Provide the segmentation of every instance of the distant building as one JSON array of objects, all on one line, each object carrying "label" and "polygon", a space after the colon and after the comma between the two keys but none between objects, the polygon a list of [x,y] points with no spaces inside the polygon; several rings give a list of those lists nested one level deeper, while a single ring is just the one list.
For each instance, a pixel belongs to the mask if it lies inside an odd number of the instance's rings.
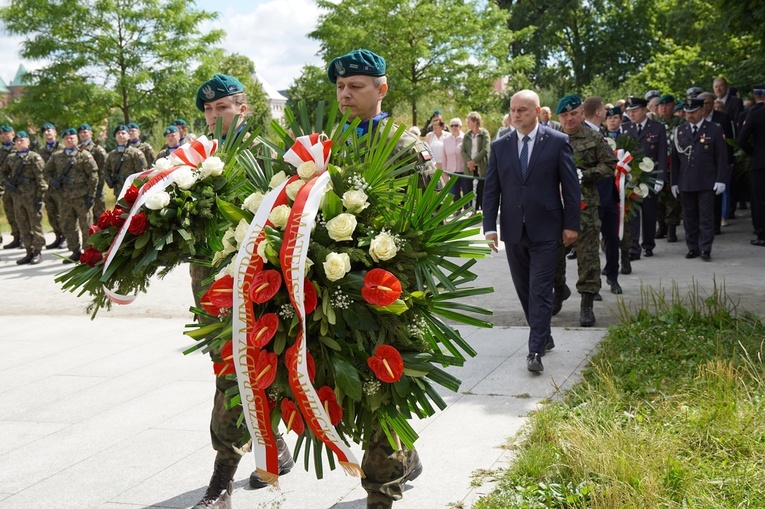
[{"label": "distant building", "polygon": [[284,116],[284,109],[288,98],[282,94],[260,76],[256,72],[252,77],[260,83],[267,98],[271,113],[271,117],[281,122]]},{"label": "distant building", "polygon": [[22,64],[20,65],[15,76],[8,86],[0,77],[0,107],[4,108],[10,105],[15,100],[20,98],[23,94],[26,87],[29,83],[26,77],[27,71]]},{"label": "distant building", "polygon": [[11,94],[11,90],[7,86],[5,82],[0,77],[0,108],[6,108],[10,103]]}]

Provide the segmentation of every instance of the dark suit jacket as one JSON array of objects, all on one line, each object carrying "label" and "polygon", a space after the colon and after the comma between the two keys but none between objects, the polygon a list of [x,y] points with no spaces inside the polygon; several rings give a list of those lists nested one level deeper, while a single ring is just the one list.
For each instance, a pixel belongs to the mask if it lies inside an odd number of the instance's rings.
[{"label": "dark suit jacket", "polygon": [[540,242],[560,240],[564,229],[580,231],[580,189],[572,150],[566,134],[540,125],[529,161],[525,180],[521,175],[518,144],[519,140],[517,131],[492,143],[483,196],[484,232],[496,231],[497,216],[500,211],[501,239],[508,243],[516,243],[520,241],[525,221],[529,239],[533,242]]},{"label": "dark suit jacket", "polygon": [[[712,191],[716,182],[725,183],[727,159],[727,144],[724,139],[723,128],[717,123],[704,120],[694,139],[692,132],[692,125],[688,123],[681,124],[676,130],[675,141],[672,148],[672,160],[671,185],[678,185],[681,192]],[[687,152],[690,145],[690,151],[686,154],[681,152]]]},{"label": "dark suit jacket", "polygon": [[759,102],[750,109],[743,123],[738,137],[738,141],[744,151],[751,156],[751,170],[761,170],[765,169],[765,102]]},{"label": "dark suit jacket", "polygon": [[[734,139],[734,130],[733,119],[723,112],[713,111],[712,114],[711,121],[719,124],[722,128],[726,139]],[[734,162],[734,148],[726,143],[728,156],[727,163],[732,165]]]},{"label": "dark suit jacket", "polygon": [[725,101],[724,112],[731,120],[736,121],[740,113],[743,109],[743,101],[739,97],[732,95],[728,94],[728,95]]},{"label": "dark suit jacket", "polygon": [[562,126],[561,125],[558,121],[550,120],[547,127],[548,127],[557,131],[562,132],[563,132]]},{"label": "dark suit jacket", "polygon": [[636,139],[645,156],[651,158],[656,164],[658,168],[655,172],[654,177],[658,180],[666,182],[667,177],[668,157],[668,143],[666,129],[663,123],[655,120],[648,119],[639,138],[637,131],[637,124],[631,123],[626,126],[622,125],[622,132]]}]

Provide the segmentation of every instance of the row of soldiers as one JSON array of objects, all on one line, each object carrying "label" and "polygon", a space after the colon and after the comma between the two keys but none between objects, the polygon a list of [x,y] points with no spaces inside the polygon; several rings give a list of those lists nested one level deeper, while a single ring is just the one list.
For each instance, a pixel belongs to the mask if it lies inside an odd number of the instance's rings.
[{"label": "row of soldiers", "polygon": [[86,246],[90,225],[105,211],[104,190],[105,184],[118,195],[129,175],[145,170],[159,158],[166,157],[192,137],[187,131],[187,123],[179,118],[164,131],[166,143],[156,156],[153,147],[141,139],[140,127],[136,124],[118,125],[112,132],[117,147],[108,153],[98,141],[94,141],[92,128],[88,123],[64,130],[60,140],[55,127],[50,122],[43,125],[41,131],[45,143],[35,147],[26,131],[15,132],[11,125],[0,126],[0,185],[5,213],[14,239],[3,249],[26,248],[26,254],[17,264],[39,264],[42,259],[41,252],[45,242],[42,226],[42,209],[43,203],[55,238],[45,247],[49,249],[69,248],[72,252],[63,263],[79,261],[82,248]]}]

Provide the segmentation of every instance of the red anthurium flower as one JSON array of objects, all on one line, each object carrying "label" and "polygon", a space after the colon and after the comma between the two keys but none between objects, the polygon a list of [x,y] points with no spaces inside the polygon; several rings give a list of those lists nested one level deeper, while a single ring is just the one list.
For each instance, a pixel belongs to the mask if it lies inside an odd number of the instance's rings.
[{"label": "red anthurium flower", "polygon": [[147,215],[141,212],[134,215],[131,220],[130,224],[128,227],[129,234],[130,233],[137,236],[142,234],[148,229],[149,225]]},{"label": "red anthurium flower", "polygon": [[257,353],[257,360],[255,363],[255,369],[250,372],[250,378],[254,387],[264,390],[270,386],[273,382],[275,380],[278,357],[275,353],[262,350]]},{"label": "red anthurium flower", "polygon": [[232,277],[228,275],[226,275],[215,281],[210,287],[207,293],[208,299],[212,304],[218,308],[231,308],[233,305],[233,289],[234,281]]},{"label": "red anthurium flower", "polygon": [[80,256],[80,262],[86,264],[91,267],[95,266],[97,263],[103,259],[102,253],[97,249],[90,245]]},{"label": "red anthurium flower", "polygon": [[397,300],[402,292],[402,286],[399,280],[391,273],[382,269],[377,268],[371,270],[365,275],[361,292],[365,301],[371,304],[379,306],[386,306],[391,304]]},{"label": "red anthurium flower", "polygon": [[402,376],[404,367],[402,358],[399,352],[393,347],[389,345],[379,345],[375,351],[375,355],[367,359],[367,363],[369,367],[374,373],[377,378],[382,381],[388,383],[392,383],[398,381]]},{"label": "red anthurium flower", "polygon": [[306,315],[310,314],[316,309],[318,301],[316,291],[314,286],[307,277],[304,281],[304,301],[305,311]]},{"label": "red anthurium flower", "polygon": [[222,376],[235,373],[235,369],[233,359],[233,341],[228,341],[221,350],[220,355],[223,362],[214,362],[214,371],[217,376]]},{"label": "red anthurium flower", "polygon": [[274,313],[267,313],[260,317],[254,324],[249,334],[248,339],[249,344],[259,349],[267,345],[277,332],[279,321],[278,315]]},{"label": "red anthurium flower", "polygon": [[342,407],[338,404],[334,390],[328,386],[324,386],[317,391],[319,399],[320,399],[325,410],[329,416],[331,424],[334,425],[338,424],[342,420],[343,412]]},{"label": "red anthurium flower", "polygon": [[[297,355],[297,349],[294,345],[287,349],[285,353],[285,357],[286,365],[289,369],[294,369],[296,361]],[[316,374],[316,365],[314,359],[310,353],[311,352],[306,352],[307,368],[309,379],[313,384]]]},{"label": "red anthurium flower", "polygon": [[127,204],[132,206],[136,200],[138,196],[139,192],[139,188],[133,185],[127,189],[127,190],[123,198],[124,198]]},{"label": "red anthurium flower", "polygon": [[97,232],[101,230],[97,224],[91,224],[88,231],[88,236],[92,236],[93,235]]},{"label": "red anthurium flower", "polygon": [[210,289],[202,296],[200,303],[206,312],[213,316],[221,316],[222,312],[221,307],[217,306],[212,302],[210,294]]},{"label": "red anthurium flower", "polygon": [[281,276],[277,270],[264,270],[255,275],[251,284],[250,291],[250,298],[254,303],[262,304],[271,299],[279,291],[282,281]]},{"label": "red anthurium flower", "polygon": [[291,430],[293,431],[298,435],[304,434],[305,429],[305,425],[302,417],[295,405],[294,402],[286,398],[284,398],[281,403],[280,408],[281,408],[282,418],[286,424],[287,428],[286,434]]}]

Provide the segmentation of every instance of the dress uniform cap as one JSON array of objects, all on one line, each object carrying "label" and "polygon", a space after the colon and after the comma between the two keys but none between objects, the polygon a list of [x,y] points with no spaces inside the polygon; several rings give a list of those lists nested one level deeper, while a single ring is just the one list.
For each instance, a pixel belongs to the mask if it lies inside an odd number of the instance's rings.
[{"label": "dress uniform cap", "polygon": [[675,98],[673,95],[669,94],[663,94],[659,99],[658,104],[666,104],[670,103],[675,102]]},{"label": "dress uniform cap", "polygon": [[200,111],[204,111],[204,103],[214,101],[232,95],[239,93],[244,92],[244,86],[237,78],[223,74],[215,74],[210,80],[202,84],[198,90],[196,98],[196,106]]},{"label": "dress uniform cap", "polygon": [[90,130],[92,131],[90,124],[86,123],[82,123],[84,124],[79,125],[77,129],[77,133],[78,132],[86,130]]},{"label": "dress uniform cap", "polygon": [[336,83],[338,76],[366,75],[375,77],[384,76],[386,72],[386,62],[384,58],[366,49],[359,49],[342,56],[337,57],[330,62],[327,73],[330,83]]},{"label": "dress uniform cap", "polygon": [[556,114],[560,114],[560,113],[574,110],[582,104],[581,98],[575,94],[569,94],[560,99],[556,109]]},{"label": "dress uniform cap", "polygon": [[128,126],[123,124],[118,124],[113,131],[113,136],[115,136],[117,132],[122,131],[124,131],[129,132],[129,128]]},{"label": "dress uniform cap", "polygon": [[25,138],[29,139],[29,136],[27,132],[25,131],[18,131],[15,136],[14,139],[15,140],[21,138]]},{"label": "dress uniform cap", "polygon": [[697,110],[703,107],[704,103],[704,99],[702,98],[689,97],[686,100],[683,107],[685,112],[692,112]]},{"label": "dress uniform cap", "polygon": [[174,120],[172,123],[172,125],[179,126],[187,126],[187,122],[183,119],[179,119],[181,118]]},{"label": "dress uniform cap", "polygon": [[51,123],[46,122],[41,126],[41,130],[44,131],[50,129],[54,129],[55,131],[55,126]]},{"label": "dress uniform cap", "polygon": [[3,125],[1,126],[0,127],[0,132],[14,132],[14,128],[8,125]]},{"label": "dress uniform cap", "polygon": [[626,101],[626,111],[633,110],[642,107],[647,107],[648,101],[645,99],[637,97],[628,97]]},{"label": "dress uniform cap", "polygon": [[606,117],[616,116],[620,116],[622,115],[622,111],[620,106],[615,106],[606,110]]},{"label": "dress uniform cap", "polygon": [[140,131],[140,128],[138,124],[134,122],[132,122],[126,125],[130,129],[139,129]]},{"label": "dress uniform cap", "polygon": [[756,95],[765,95],[765,84],[761,84],[759,85],[754,85],[753,88],[753,94]]},{"label": "dress uniform cap", "polygon": [[68,135],[76,135],[77,133],[77,131],[73,128],[70,127],[70,128],[65,129],[62,133],[62,137]]},{"label": "dress uniform cap", "polygon": [[650,90],[644,96],[646,101],[649,101],[655,97],[660,97],[661,93],[657,90]]},{"label": "dress uniform cap", "polygon": [[686,91],[686,95],[690,98],[694,97],[702,93],[703,93],[703,89],[701,87],[695,86],[690,88]]},{"label": "dress uniform cap", "polygon": [[179,131],[179,130],[175,125],[171,125],[164,130],[163,135],[166,136],[172,133],[180,132]]}]

